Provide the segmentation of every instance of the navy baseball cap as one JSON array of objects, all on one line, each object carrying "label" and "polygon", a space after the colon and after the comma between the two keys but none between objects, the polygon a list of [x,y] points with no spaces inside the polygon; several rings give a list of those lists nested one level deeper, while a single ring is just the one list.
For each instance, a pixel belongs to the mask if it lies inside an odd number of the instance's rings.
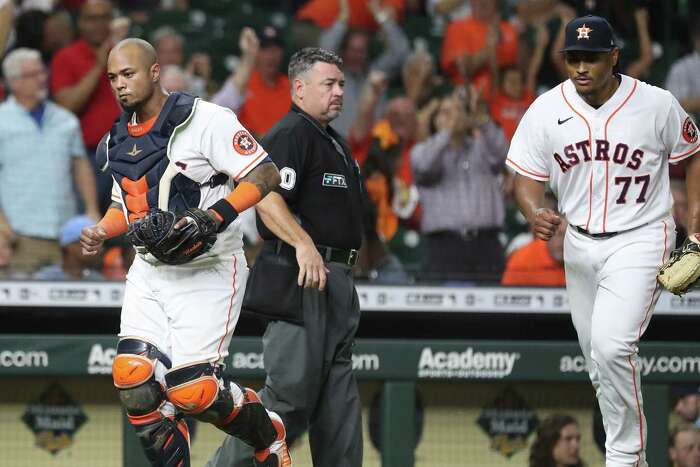
[{"label": "navy baseball cap", "polygon": [[256,32],[259,42],[261,48],[272,46],[276,46],[284,48],[285,44],[281,32],[278,28],[270,24],[268,24],[258,28]]},{"label": "navy baseball cap", "polygon": [[566,25],[565,32],[565,41],[564,52],[573,51],[602,52],[608,52],[616,47],[613,37],[613,29],[609,22],[604,18],[598,16],[589,15],[573,19]]}]

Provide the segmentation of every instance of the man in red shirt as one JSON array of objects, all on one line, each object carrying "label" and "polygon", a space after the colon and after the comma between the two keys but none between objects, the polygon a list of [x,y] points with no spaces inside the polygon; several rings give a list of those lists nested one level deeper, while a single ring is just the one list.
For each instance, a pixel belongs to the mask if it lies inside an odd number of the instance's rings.
[{"label": "man in red shirt", "polygon": [[236,113],[241,123],[258,138],[262,137],[275,123],[288,113],[291,105],[290,84],[287,76],[280,71],[284,55],[284,43],[279,30],[270,24],[255,32],[247,28],[242,29],[239,41],[242,56],[240,64],[236,70],[212,99],[213,103],[230,108]]},{"label": "man in red shirt", "polygon": [[[120,113],[120,109],[111,92],[109,83],[106,76],[106,62],[108,53],[116,38],[111,37],[110,25],[114,16],[112,4],[106,0],[87,0],[81,7],[78,22],[80,38],[57,52],[52,60],[50,88],[56,103],[75,113],[79,118],[86,149],[93,154],[101,138],[109,129]],[[109,203],[112,181],[97,171],[99,205],[104,213]],[[89,157],[93,163],[95,157]]]}]

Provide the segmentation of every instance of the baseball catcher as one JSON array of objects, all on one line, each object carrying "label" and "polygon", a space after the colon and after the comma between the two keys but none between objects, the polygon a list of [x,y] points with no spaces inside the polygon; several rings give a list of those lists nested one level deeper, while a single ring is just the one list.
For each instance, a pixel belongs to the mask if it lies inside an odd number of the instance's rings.
[{"label": "baseball catcher", "polygon": [[668,261],[661,267],[657,277],[658,281],[661,285],[672,293],[680,296],[687,292],[691,286],[695,284],[700,276],[700,234],[695,234],[688,237],[680,248],[673,251]]}]

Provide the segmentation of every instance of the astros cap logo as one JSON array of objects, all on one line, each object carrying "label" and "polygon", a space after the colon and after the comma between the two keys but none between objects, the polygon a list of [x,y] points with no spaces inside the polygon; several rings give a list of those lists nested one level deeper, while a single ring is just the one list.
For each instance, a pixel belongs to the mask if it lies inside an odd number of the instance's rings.
[{"label": "astros cap logo", "polygon": [[578,34],[577,39],[589,39],[589,33],[593,31],[593,29],[587,27],[585,23],[580,27],[575,30],[579,33]]}]

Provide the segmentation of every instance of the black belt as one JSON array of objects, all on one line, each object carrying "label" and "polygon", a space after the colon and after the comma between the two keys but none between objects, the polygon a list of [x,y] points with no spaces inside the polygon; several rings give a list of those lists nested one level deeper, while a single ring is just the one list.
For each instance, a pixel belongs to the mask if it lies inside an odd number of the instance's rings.
[{"label": "black belt", "polygon": [[581,227],[577,226],[573,226],[577,232],[594,239],[605,239],[610,238],[616,236],[619,232],[592,233],[585,229]]},{"label": "black belt", "polygon": [[[325,262],[334,262],[344,264],[350,266],[354,266],[358,260],[358,250],[354,249],[342,249],[319,245],[315,245]],[[281,240],[269,240],[264,242],[263,246],[263,250],[273,252],[278,255],[282,254],[290,256],[295,259],[296,253],[294,248]]]},{"label": "black belt", "polygon": [[611,238],[619,234],[632,231],[648,225],[650,223],[645,223],[641,225],[630,229],[621,231],[611,232],[595,233],[591,233],[587,230],[581,227],[572,225],[573,228],[578,232],[590,238],[597,239],[604,239]]}]

